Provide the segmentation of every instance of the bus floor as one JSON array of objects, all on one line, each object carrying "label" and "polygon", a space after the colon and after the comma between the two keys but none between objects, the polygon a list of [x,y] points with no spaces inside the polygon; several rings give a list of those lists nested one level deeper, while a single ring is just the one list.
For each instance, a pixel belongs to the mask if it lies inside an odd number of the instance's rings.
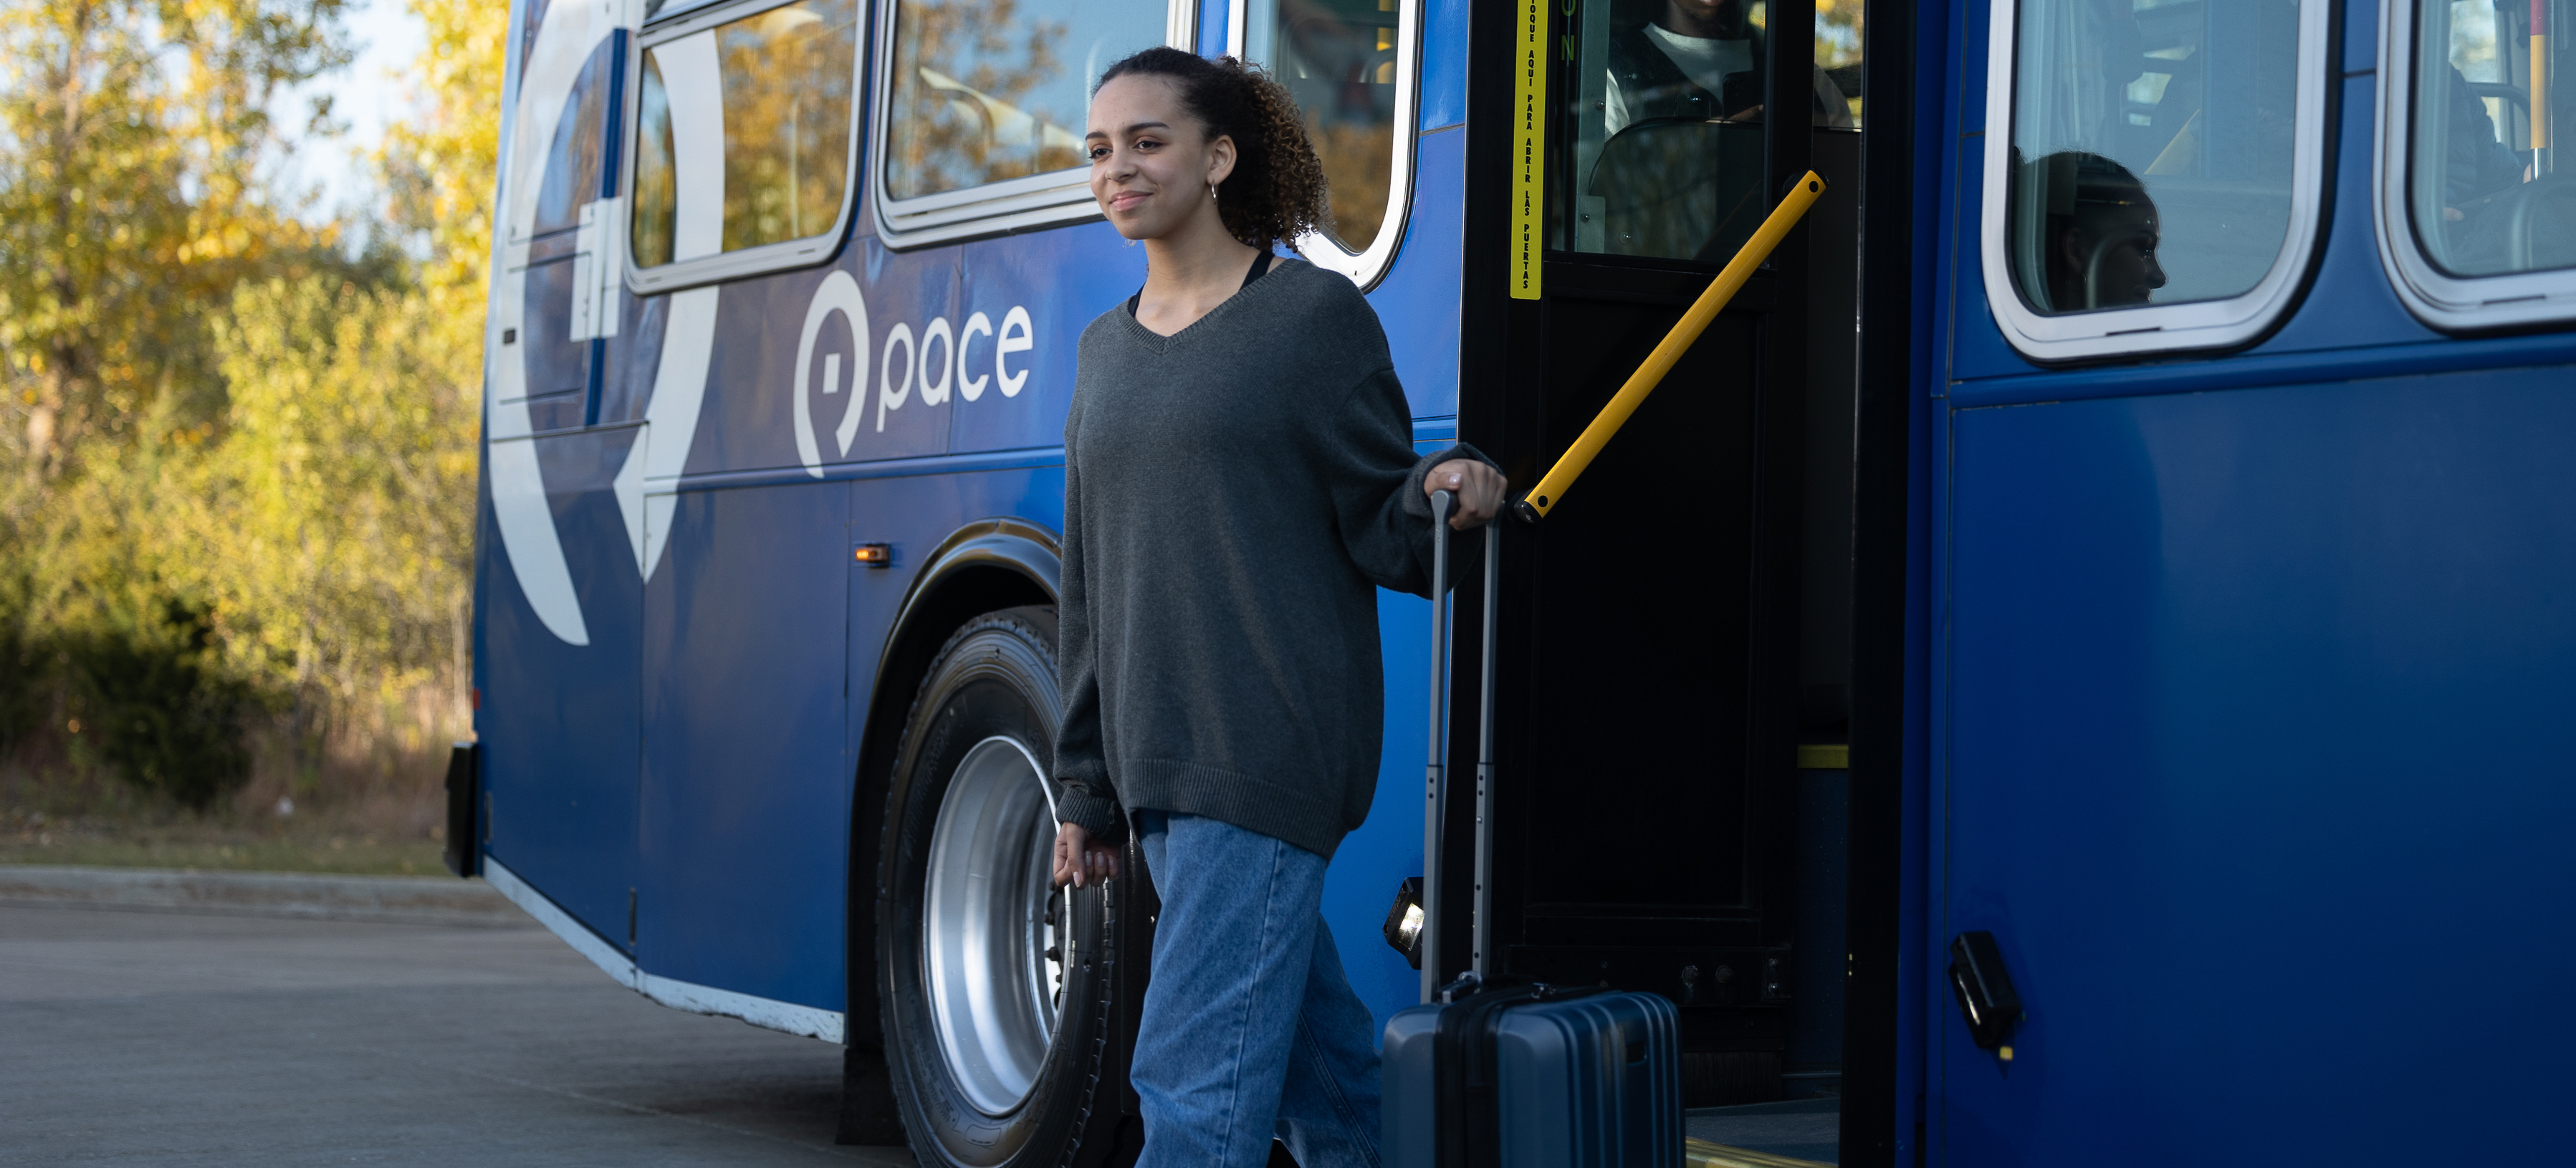
[{"label": "bus floor", "polygon": [[1840,1099],[1831,1097],[1689,1110],[1686,1117],[1687,1161],[1694,1168],[1811,1168],[1838,1163]]}]

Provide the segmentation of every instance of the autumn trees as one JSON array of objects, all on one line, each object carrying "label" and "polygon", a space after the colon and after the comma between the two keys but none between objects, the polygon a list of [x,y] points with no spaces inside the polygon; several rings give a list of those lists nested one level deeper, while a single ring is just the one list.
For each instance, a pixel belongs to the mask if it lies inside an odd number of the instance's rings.
[{"label": "autumn trees", "polygon": [[245,730],[273,719],[295,751],[387,724],[389,707],[433,701],[451,725],[463,720],[483,278],[505,8],[453,0],[417,0],[431,37],[415,74],[415,110],[377,157],[387,207],[368,222],[321,221],[280,181],[285,119],[327,117],[327,109],[281,109],[287,88],[349,61],[340,0],[0,1],[0,334],[0,751],[33,738],[81,736],[83,748],[49,757],[91,760],[190,806],[211,805],[248,767]]}]

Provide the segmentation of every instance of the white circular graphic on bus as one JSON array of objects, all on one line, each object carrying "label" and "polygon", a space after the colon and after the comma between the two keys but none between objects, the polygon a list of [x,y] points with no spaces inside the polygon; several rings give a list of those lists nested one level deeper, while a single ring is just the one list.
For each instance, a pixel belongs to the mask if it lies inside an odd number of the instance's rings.
[{"label": "white circular graphic on bus", "polygon": [[[828,274],[815,291],[803,323],[796,357],[793,405],[798,453],[809,476],[821,479],[821,447],[813,416],[814,354],[826,323],[836,311],[845,317],[851,340],[850,381],[842,413],[833,433],[839,458],[847,456],[865,412],[870,334],[864,297],[855,279],[848,272],[836,269]],[[821,395],[841,396],[841,353],[827,353],[823,361]]]}]

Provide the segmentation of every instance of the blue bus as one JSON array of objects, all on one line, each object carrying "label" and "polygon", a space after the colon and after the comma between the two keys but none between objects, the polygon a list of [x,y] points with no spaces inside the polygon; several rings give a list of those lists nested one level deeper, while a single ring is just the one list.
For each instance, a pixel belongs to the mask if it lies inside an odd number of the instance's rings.
[{"label": "blue bus", "polygon": [[[2558,0],[513,0],[493,236],[476,588],[476,740],[451,774],[451,852],[621,983],[660,1002],[843,1045],[845,1141],[907,1144],[924,1165],[1119,1164],[1142,1140],[1125,1075],[1155,927],[1150,878],[1067,894],[1045,882],[1064,419],[1079,330],[1142,283],[1144,259],[1098,219],[1077,151],[1090,77],[1157,43],[1258,62],[1297,94],[1333,189],[1333,224],[1293,249],[1363,288],[1391,337],[1421,448],[1472,441],[1529,489],[1787,189],[1812,169],[1829,190],[1548,518],[1514,530],[1500,568],[1493,938],[1505,972],[1668,994],[1680,1008],[1696,1161],[1847,1164],[2414,1163],[2548,1155],[2576,1024],[2552,977],[2576,950],[2550,923],[2576,913],[2576,785],[2542,732],[2576,690],[2576,398],[2576,181],[2554,175]],[[1382,595],[1388,734],[1373,814],[1332,865],[1325,912],[1355,985],[1381,1019],[1421,997],[1400,898],[1422,871],[1429,604]],[[1461,848],[1444,857],[1443,951],[1463,954],[1471,872]],[[1450,773],[1473,774],[1473,733],[1446,743]]]}]

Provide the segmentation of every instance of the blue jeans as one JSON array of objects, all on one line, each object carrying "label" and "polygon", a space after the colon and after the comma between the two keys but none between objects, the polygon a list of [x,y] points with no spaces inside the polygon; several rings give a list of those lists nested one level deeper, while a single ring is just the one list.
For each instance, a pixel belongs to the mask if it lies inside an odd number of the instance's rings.
[{"label": "blue jeans", "polygon": [[1204,817],[1140,811],[1140,844],[1161,903],[1132,1077],[1143,1111],[1145,1143],[1137,1168],[1264,1168],[1273,1136],[1284,1141],[1302,1168],[1374,1168],[1379,1162],[1379,1067],[1372,1015],[1351,990],[1319,908],[1327,860],[1276,839]]}]

